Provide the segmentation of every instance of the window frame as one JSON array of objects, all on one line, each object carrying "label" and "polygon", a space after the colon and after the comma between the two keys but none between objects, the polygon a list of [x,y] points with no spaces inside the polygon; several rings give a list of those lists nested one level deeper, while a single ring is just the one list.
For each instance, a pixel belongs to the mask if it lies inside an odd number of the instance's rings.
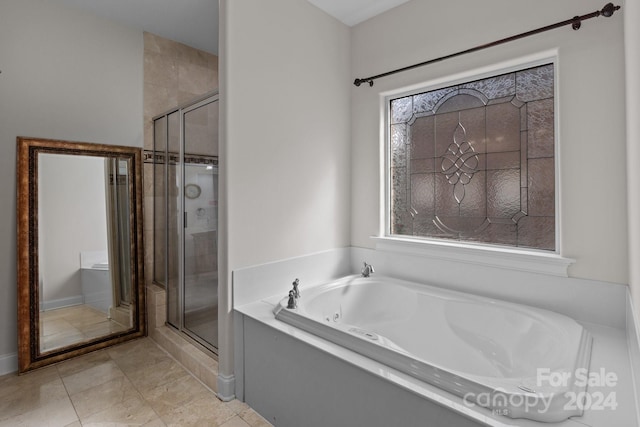
[{"label": "window frame", "polygon": [[[381,133],[381,156],[380,189],[381,197],[380,228],[377,236],[372,236],[377,249],[468,263],[567,277],[569,266],[576,261],[562,256],[561,190],[560,157],[559,60],[557,49],[544,52],[465,71],[456,74],[433,79],[420,83],[380,93]],[[477,242],[469,242],[418,236],[391,235],[391,192],[392,188],[391,159],[390,104],[391,100],[490,77],[552,63],[554,70],[554,131],[555,207],[555,251]]]}]

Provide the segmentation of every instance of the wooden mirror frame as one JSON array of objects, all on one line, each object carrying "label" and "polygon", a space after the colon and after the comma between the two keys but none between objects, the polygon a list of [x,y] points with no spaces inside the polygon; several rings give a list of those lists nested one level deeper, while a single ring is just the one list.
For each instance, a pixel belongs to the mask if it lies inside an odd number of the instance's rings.
[{"label": "wooden mirror frame", "polygon": [[[142,172],[142,153],[141,148],[23,137],[17,137],[17,226],[18,350],[19,374],[119,343],[146,335],[146,312],[143,267],[144,262],[143,247]],[[43,352],[40,348],[40,331],[39,320],[40,316],[38,240],[38,153],[95,156],[128,160],[131,166],[129,187],[130,201],[130,222],[131,274],[132,304],[135,310],[130,329]]]}]

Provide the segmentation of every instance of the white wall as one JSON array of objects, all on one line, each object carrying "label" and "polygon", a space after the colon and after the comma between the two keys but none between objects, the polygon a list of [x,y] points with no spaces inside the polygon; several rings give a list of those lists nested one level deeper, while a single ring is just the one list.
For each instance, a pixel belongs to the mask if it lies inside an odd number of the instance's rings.
[{"label": "white wall", "polygon": [[630,272],[629,283],[635,309],[640,311],[640,264],[637,260],[640,255],[640,124],[640,76],[640,27],[638,23],[640,19],[640,4],[636,1],[628,1],[624,2],[625,43],[627,130],[627,175],[628,179],[627,188],[629,211],[629,262]]},{"label": "white wall", "polygon": [[[222,136],[221,155],[226,161],[221,163],[221,207],[221,232],[227,230],[228,236],[221,235],[221,250],[228,253],[228,275],[238,268],[349,245],[350,175],[350,68],[349,29],[304,0],[230,0],[221,2],[221,118]],[[232,334],[226,327],[232,320],[227,314],[220,327],[220,373],[228,376],[232,371]],[[229,281],[224,287],[219,309],[221,313],[230,313]]]},{"label": "white wall", "polygon": [[0,146],[0,199],[0,220],[5,224],[0,231],[0,355],[17,352],[15,216],[16,136],[40,137],[142,147],[143,36],[141,31],[134,30],[103,20],[82,12],[53,5],[46,0],[3,0],[0,4]]},{"label": "white wall", "polygon": [[[624,55],[622,12],[612,17],[586,20],[578,32],[566,27],[511,43],[378,80],[373,87],[352,87],[352,211],[351,244],[361,247],[374,247],[369,237],[378,233],[381,203],[379,179],[381,131],[380,126],[380,93],[452,75],[552,49],[559,50],[558,76],[559,122],[560,190],[562,255],[578,260],[569,270],[569,276],[627,284],[627,246]],[[515,2],[511,0],[456,0],[438,3],[437,8],[428,0],[414,0],[352,28],[352,77],[366,77],[448,54],[601,9],[604,3],[594,0]]]},{"label": "white wall", "polygon": [[104,157],[74,156],[41,153],[38,160],[39,186],[39,215],[38,219],[40,240],[39,245],[40,278],[44,283],[41,302],[56,300],[82,295],[82,286],[80,278],[80,253],[87,251],[108,251]]}]

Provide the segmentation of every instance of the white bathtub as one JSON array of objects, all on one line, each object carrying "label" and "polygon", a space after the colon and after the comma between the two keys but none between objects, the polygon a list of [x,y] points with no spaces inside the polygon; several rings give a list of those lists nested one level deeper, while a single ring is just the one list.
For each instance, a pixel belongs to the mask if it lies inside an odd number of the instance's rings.
[{"label": "white bathtub", "polygon": [[304,284],[300,288],[302,294],[296,309],[287,309],[287,297],[274,310],[277,319],[317,335],[463,398],[464,404],[481,406],[512,418],[526,418],[538,421],[552,422],[583,414],[574,400],[585,393],[584,377],[589,365],[592,338],[575,320],[554,312],[380,276],[370,277],[350,276],[337,281],[305,289]]}]

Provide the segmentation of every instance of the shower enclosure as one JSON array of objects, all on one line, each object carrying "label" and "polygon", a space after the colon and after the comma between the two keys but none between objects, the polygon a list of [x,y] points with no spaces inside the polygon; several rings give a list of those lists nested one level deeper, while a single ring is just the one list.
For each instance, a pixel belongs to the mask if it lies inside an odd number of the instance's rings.
[{"label": "shower enclosure", "polygon": [[174,109],[154,118],[154,282],[166,288],[167,300],[167,323],[195,340],[212,351],[217,352],[218,338],[218,291],[217,244],[218,227],[218,94],[210,94],[187,105]]}]

